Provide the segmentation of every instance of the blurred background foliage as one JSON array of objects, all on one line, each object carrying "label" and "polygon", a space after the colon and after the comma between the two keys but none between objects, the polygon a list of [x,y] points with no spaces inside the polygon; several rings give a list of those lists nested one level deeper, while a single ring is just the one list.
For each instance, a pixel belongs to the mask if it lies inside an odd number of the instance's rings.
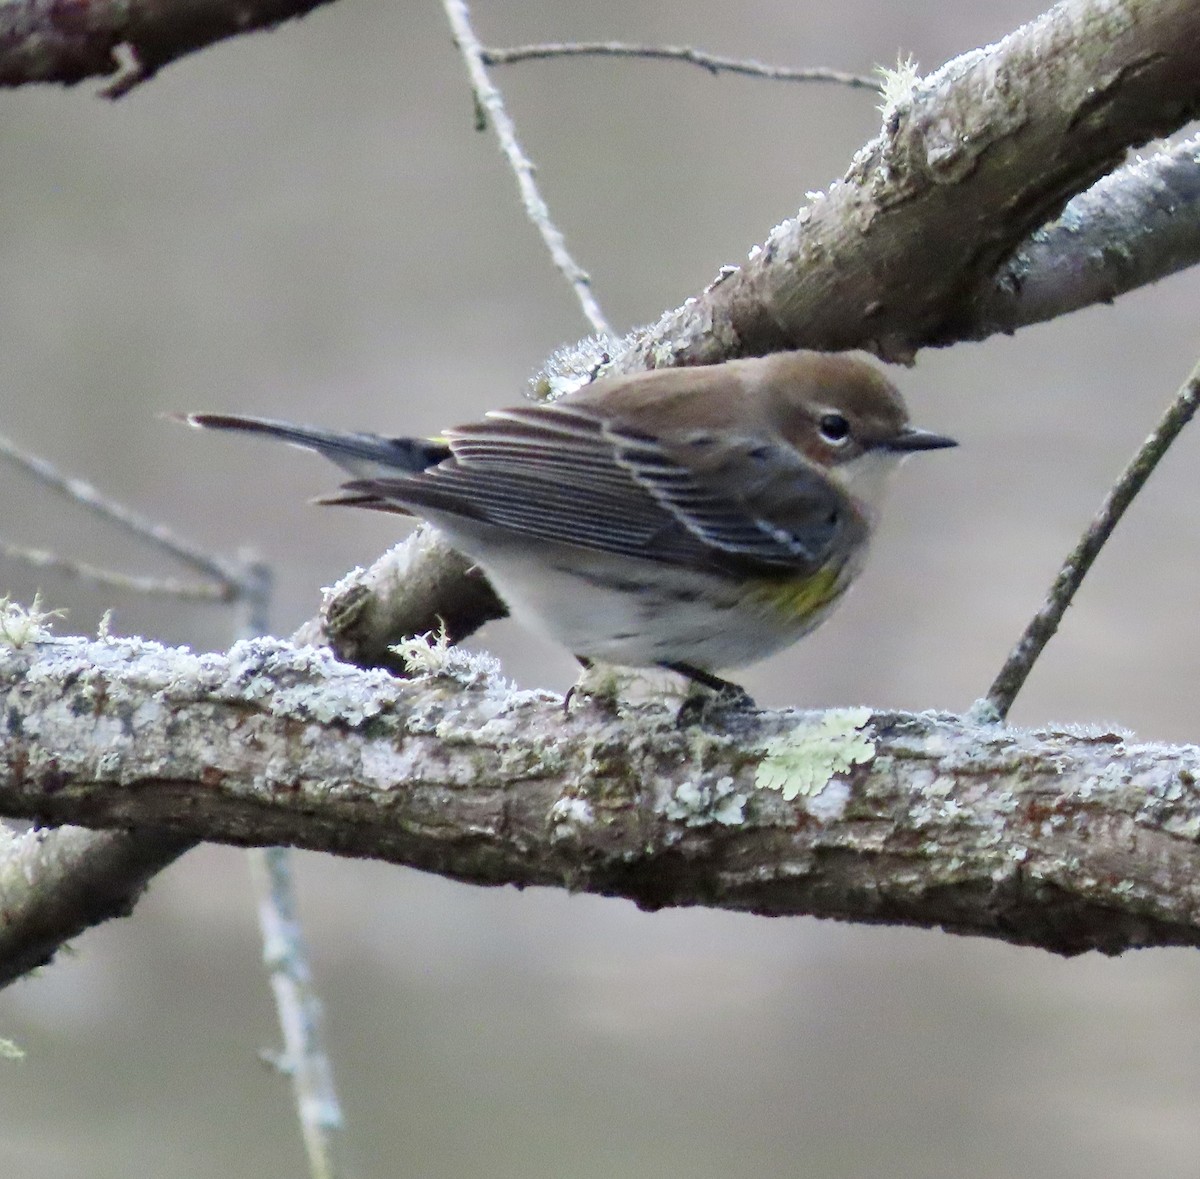
[{"label": "blurred background foliage", "polygon": [[[1193,1176],[1200,1145],[1200,971],[1185,950],[1071,961],[947,935],[696,912],[640,913],[626,903],[545,891],[486,891],[383,865],[301,856],[299,882],[345,1108],[353,1176],[790,1176]],[[471,98],[439,6],[344,0],[278,32],[227,43],[183,61],[114,106],[81,89],[29,89],[0,96],[0,431],[217,551],[253,546],[278,572],[273,628],[283,635],[314,611],[320,589],[397,538],[395,519],[308,507],[332,476],[312,457],[183,431],[159,419],[165,410],[234,409],[385,431],[424,433],[519,397],[544,356],[586,326],[521,211],[491,135],[476,135]],[[921,424],[958,436],[961,450],[905,470],[869,569],[849,601],[821,633],[744,677],[762,703],[962,709],[983,692],[1078,532],[1195,359],[1198,274],[1186,274],[1118,302],[1006,338],[925,355],[898,377]],[[0,1062],[0,1159],[21,1179],[299,1175],[304,1165],[287,1086],[256,1059],[277,1038],[241,853],[203,847],[158,879],[132,919],[91,932],[52,967],[0,994],[0,1031],[26,1048],[23,1063]],[[836,175],[879,122],[867,93],[716,77],[682,65],[574,60],[496,72],[551,207],[614,325],[635,326],[696,291]],[[1196,739],[1198,435],[1184,435],[1109,546],[1015,709],[1014,722],[1106,721],[1162,741]],[[861,72],[911,52],[926,70],[1037,15],[1041,0],[955,6],[946,0],[586,5],[494,0],[473,13],[486,43],[619,37]],[[114,629],[208,649],[228,646],[233,620],[222,610],[123,599],[5,566],[2,591],[70,608],[69,628],[88,631],[114,606]],[[11,472],[0,470],[6,538],[141,572],[168,567]],[[566,687],[572,661],[502,622],[479,635],[521,684]]]}]

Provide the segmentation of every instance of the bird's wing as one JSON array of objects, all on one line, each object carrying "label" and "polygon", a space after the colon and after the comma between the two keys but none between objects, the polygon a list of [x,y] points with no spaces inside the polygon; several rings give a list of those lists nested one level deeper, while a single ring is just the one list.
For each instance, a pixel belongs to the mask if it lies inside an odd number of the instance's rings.
[{"label": "bird's wing", "polygon": [[760,566],[804,572],[822,566],[847,515],[845,497],[789,447],[756,439],[740,440],[695,433],[661,440],[616,426],[591,408],[564,404],[520,407],[493,412],[480,422],[446,432],[452,457],[409,477],[360,480],[347,485],[347,492],[489,524],[537,539],[567,543],[640,558],[726,570]]}]

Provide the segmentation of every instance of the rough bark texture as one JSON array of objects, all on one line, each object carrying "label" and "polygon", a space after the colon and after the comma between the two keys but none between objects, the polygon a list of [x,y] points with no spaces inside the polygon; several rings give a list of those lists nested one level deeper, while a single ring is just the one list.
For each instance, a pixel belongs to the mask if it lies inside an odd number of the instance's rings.
[{"label": "rough bark texture", "polygon": [[[867,709],[812,714],[720,712],[701,725],[678,726],[675,708],[650,705],[622,710],[587,700],[564,712],[560,697],[514,690],[476,657],[428,652],[444,671],[411,682],[338,664],[325,653],[265,640],[238,644],[228,656],[192,654],[137,642],[64,639],[0,651],[0,682],[8,734],[0,760],[0,812],[46,822],[150,830],[157,839],[206,839],[245,845],[284,844],[393,861],[480,884],[546,885],[627,897],[645,907],[701,904],[774,915],[795,914],[942,927],[1066,953],[1200,943],[1200,749],[1143,745],[1115,731],[1010,731],[946,715],[873,714]],[[0,911],[22,903],[20,879],[7,878]]]},{"label": "rough bark texture", "polygon": [[[845,180],[773,232],[747,266],[724,273],[709,289],[627,342],[603,341],[559,362],[557,380],[582,380],[600,361],[623,369],[711,361],[782,346],[867,347],[901,360],[923,345],[970,338],[1053,316],[1195,262],[1195,158],[1178,158],[1154,226],[1170,217],[1170,238],[1139,236],[1138,224],[1157,194],[1128,170],[1113,177],[1137,193],[1122,224],[1101,223],[1101,242],[1083,230],[1116,192],[1097,188],[1097,199],[1033,239],[1028,235],[1117,162],[1124,148],[1181,126],[1195,110],[1199,88],[1200,9],[1184,0],[1069,0],[999,43],[950,63],[891,105],[881,136],[860,152]],[[114,5],[91,0],[64,6],[61,0],[0,0],[0,82],[69,81],[118,69],[114,46],[130,45],[136,65],[114,88],[121,91],[182,53],[235,31],[268,25],[312,6],[242,5],[236,13],[216,1]],[[443,619],[454,636],[466,635],[501,608],[457,555],[418,543],[373,568],[329,602],[311,634],[356,661],[393,665],[389,645],[407,633],[435,629]],[[91,923],[86,906],[55,910],[52,894],[67,881],[56,840],[28,842],[19,872],[5,874],[0,910],[11,932],[28,920],[41,929],[37,961],[51,951],[56,936],[38,914],[56,913],[60,939]],[[1070,920],[1050,923],[1076,930],[1053,949],[1190,940],[1190,922],[1148,914],[1145,933],[1103,934],[1106,921],[1130,920],[1133,885],[1110,910],[1092,898]],[[79,872],[96,868],[119,912],[143,885],[155,850],[103,836],[73,835],[70,855]],[[886,889],[876,919],[927,920],[969,930],[989,910],[992,932],[1002,932],[1014,912],[983,883],[971,919],[915,914]],[[694,859],[670,849],[660,863],[692,863]],[[124,885],[107,870],[124,862],[129,871]],[[1035,910],[1026,905],[1021,917],[1035,927]],[[579,878],[591,887],[590,868],[582,862]],[[1027,250],[1001,268],[1024,239]],[[822,864],[839,857],[822,844]],[[955,888],[956,907],[972,888]],[[1181,217],[1175,195],[1189,201]],[[1015,890],[1027,902],[1031,885]]]},{"label": "rough bark texture", "polygon": [[[1119,162],[1127,149],[1184,125],[1200,104],[1200,7],[1185,0],[1068,0],[998,43],[955,59],[924,79],[886,112],[882,134],[859,152],[845,178],[773,231],[742,268],[728,268],[705,291],[624,340],[589,340],[554,357],[538,383],[546,394],[581,385],[599,372],[715,362],[784,348],[869,349],[888,359],[909,360],[920,347],[976,338],[1054,317],[1172,273],[1200,259],[1200,219],[1193,194],[1200,190],[1196,151],[1172,151],[1150,168],[1124,167],[1091,194],[1084,192]],[[464,636],[498,614],[496,598],[459,582],[446,554],[432,549],[404,557],[415,585],[438,584],[451,602],[455,635]],[[438,605],[421,590],[411,600],[402,591],[364,614],[365,652],[381,652],[404,634],[438,627]],[[354,634],[342,652],[355,653]]]}]

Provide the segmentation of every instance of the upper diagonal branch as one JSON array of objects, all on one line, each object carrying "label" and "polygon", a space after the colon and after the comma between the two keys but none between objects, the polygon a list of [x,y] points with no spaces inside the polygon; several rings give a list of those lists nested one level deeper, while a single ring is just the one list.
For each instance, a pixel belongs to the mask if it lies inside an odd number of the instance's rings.
[{"label": "upper diagonal branch", "polygon": [[677,727],[672,709],[648,707],[622,714],[588,703],[564,717],[558,696],[516,691],[474,667],[455,678],[408,682],[339,665],[323,654],[269,641],[239,644],[228,656],[195,656],[142,643],[65,639],[0,653],[0,688],[9,732],[0,755],[0,812],[48,821],[149,829],[166,835],[247,844],[283,843],[407,864],[478,883],[546,884],[628,897],[645,906],[703,904],[748,911],[941,926],[1064,952],[1200,942],[1200,750],[1136,744],[1117,733],[1025,732],[979,727],[945,715],[730,713],[719,730]]},{"label": "upper diagonal branch", "polygon": [[989,292],[998,268],[1032,232],[1120,162],[1126,149],[1177,129],[1191,118],[1200,103],[1200,7],[1187,0],[1067,0],[995,45],[953,59],[885,113],[882,133],[859,152],[845,177],[775,229],[747,263],[643,333],[619,363],[624,370],[674,363],[706,363],[793,346],[833,350],[866,347],[887,359],[908,359],[922,346],[945,344],[972,334],[977,301]]}]

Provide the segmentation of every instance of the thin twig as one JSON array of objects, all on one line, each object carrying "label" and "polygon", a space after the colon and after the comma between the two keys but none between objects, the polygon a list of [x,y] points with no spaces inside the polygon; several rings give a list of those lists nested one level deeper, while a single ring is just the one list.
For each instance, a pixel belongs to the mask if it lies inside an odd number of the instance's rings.
[{"label": "thin twig", "polygon": [[526,213],[540,233],[556,265],[571,285],[592,328],[601,335],[612,335],[611,330],[592,291],[590,277],[574,260],[566,248],[564,236],[550,218],[549,210],[534,180],[535,167],[524,152],[516,136],[515,127],[505,108],[501,94],[489,77],[484,58],[484,50],[474,32],[464,0],[442,0],[457,45],[466,65],[477,105],[491,120],[503,153],[515,175]]},{"label": "thin twig", "polygon": [[1041,652],[1056,631],[1080,584],[1125,511],[1144,485],[1174,440],[1191,419],[1200,405],[1200,363],[1198,363],[1153,432],[1145,441],[1109,492],[1099,511],[1065,562],[1050,589],[1044,604],[1030,622],[989,689],[986,700],[1001,720],[1005,718]]},{"label": "thin twig", "polygon": [[243,587],[240,567],[214,556],[180,538],[162,524],[154,522],[107,498],[86,481],[66,476],[46,460],[27,452],[5,437],[0,436],[0,457],[8,460],[40,481],[44,485],[142,540],[166,552],[174,558],[241,593]]},{"label": "thin twig", "polygon": [[344,1125],[329,1058],[322,1045],[322,1008],[316,992],[296,905],[289,852],[282,847],[251,850],[249,859],[258,899],[258,912],[263,941],[263,956],[269,972],[284,1044],[281,1066],[291,1079],[312,1179],[334,1179],[333,1140]]},{"label": "thin twig", "polygon": [[773,66],[750,59],[741,59],[708,53],[689,46],[651,45],[616,42],[571,42],[534,44],[504,48],[483,48],[480,53],[486,65],[502,65],[561,57],[597,56],[642,58],[678,61],[698,65],[714,75],[725,72],[777,81],[833,83],[883,93],[882,80],[823,67],[795,68]]},{"label": "thin twig", "polygon": [[[324,1043],[322,1006],[316,988],[300,919],[289,848],[250,849],[248,857],[256,894],[264,961],[268,969],[284,1046],[281,1064],[290,1078],[312,1179],[335,1179],[334,1159],[336,1139],[344,1124],[334,1082],[331,1059]],[[272,585],[271,569],[265,563],[247,559],[244,564],[245,593],[240,600],[244,615],[240,628],[243,638],[267,633]]]},{"label": "thin twig", "polygon": [[123,573],[62,557],[48,551],[20,546],[0,539],[0,559],[12,560],[39,569],[48,569],[78,580],[127,592],[197,601],[230,602],[235,596],[238,588],[226,582],[187,582],[169,578],[157,578]]}]

